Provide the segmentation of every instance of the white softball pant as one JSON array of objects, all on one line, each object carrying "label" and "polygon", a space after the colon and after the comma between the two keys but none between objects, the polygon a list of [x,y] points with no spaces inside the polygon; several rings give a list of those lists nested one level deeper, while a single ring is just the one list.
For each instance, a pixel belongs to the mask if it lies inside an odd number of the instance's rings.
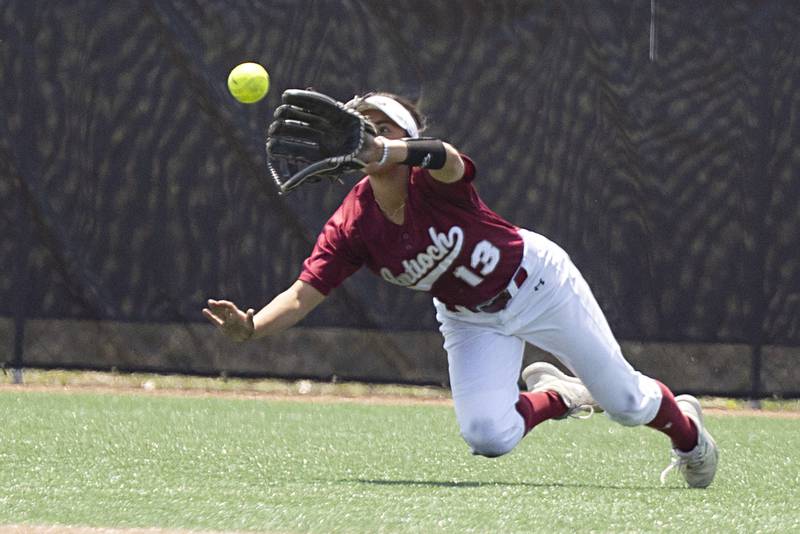
[{"label": "white softball pant", "polygon": [[449,310],[435,298],[434,303],[448,358],[450,382],[456,417],[463,437],[476,455],[497,456],[510,452],[524,435],[524,422],[514,407],[519,398],[518,380],[523,359],[524,343],[528,342],[554,355],[583,382],[610,418],[626,426],[644,425],[654,418],[660,406],[661,390],[654,380],[634,370],[624,357],[599,306],[586,282],[564,250],[543,236],[526,230],[520,230],[525,244],[522,266],[529,275],[504,310],[493,314]]}]

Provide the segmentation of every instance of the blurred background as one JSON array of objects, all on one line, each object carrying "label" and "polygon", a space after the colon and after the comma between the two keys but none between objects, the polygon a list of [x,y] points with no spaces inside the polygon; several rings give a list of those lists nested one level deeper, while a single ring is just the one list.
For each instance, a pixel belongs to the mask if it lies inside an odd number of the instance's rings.
[{"label": "blurred background", "polygon": [[[431,384],[447,384],[446,361],[429,296],[390,285],[364,270],[353,277],[297,327],[277,337],[236,345],[217,333],[199,313],[207,298],[227,298],[256,310],[294,281],[322,225],[354,183],[310,185],[281,197],[265,169],[264,132],[283,89],[312,87],[341,100],[371,90],[388,90],[415,99],[430,119],[428,134],[449,140],[477,161],[477,188],[487,204],[508,220],[551,237],[566,249],[587,278],[632,364],[680,392],[755,398],[800,395],[800,33],[800,4],[792,0],[607,0],[599,1],[441,0],[153,0],[140,2],[4,0],[0,5],[0,354],[6,368],[61,368]],[[226,90],[229,69],[246,60],[263,64],[271,74],[271,92],[258,104],[240,105]],[[551,359],[531,347],[525,359]]]}]

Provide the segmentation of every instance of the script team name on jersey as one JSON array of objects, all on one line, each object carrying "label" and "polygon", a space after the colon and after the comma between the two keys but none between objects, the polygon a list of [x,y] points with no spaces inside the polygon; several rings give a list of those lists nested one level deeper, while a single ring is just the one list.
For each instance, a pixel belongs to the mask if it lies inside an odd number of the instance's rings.
[{"label": "script team name on jersey", "polygon": [[464,233],[462,227],[454,226],[446,233],[438,232],[432,225],[428,230],[432,244],[413,258],[402,262],[404,271],[396,276],[386,267],[381,269],[380,273],[384,280],[397,285],[420,291],[429,291],[438,278],[446,272],[461,252],[464,240]]}]

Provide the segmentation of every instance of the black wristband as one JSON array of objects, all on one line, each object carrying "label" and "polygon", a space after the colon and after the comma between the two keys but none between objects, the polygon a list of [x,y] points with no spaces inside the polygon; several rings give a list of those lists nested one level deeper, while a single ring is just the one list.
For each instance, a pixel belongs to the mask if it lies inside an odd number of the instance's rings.
[{"label": "black wristband", "polygon": [[421,167],[429,169],[440,169],[444,167],[447,154],[443,143],[441,140],[433,138],[403,138],[407,145],[407,158],[400,163],[407,165]]}]

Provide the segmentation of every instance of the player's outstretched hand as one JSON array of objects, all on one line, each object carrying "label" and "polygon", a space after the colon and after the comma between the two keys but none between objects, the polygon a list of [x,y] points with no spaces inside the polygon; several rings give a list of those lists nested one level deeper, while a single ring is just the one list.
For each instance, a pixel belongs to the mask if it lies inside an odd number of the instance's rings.
[{"label": "player's outstretched hand", "polygon": [[202,310],[203,315],[213,324],[217,326],[223,333],[235,341],[245,341],[251,338],[254,334],[255,329],[254,320],[254,311],[252,308],[244,312],[237,307],[234,303],[224,300],[219,300],[208,299],[208,307]]}]

